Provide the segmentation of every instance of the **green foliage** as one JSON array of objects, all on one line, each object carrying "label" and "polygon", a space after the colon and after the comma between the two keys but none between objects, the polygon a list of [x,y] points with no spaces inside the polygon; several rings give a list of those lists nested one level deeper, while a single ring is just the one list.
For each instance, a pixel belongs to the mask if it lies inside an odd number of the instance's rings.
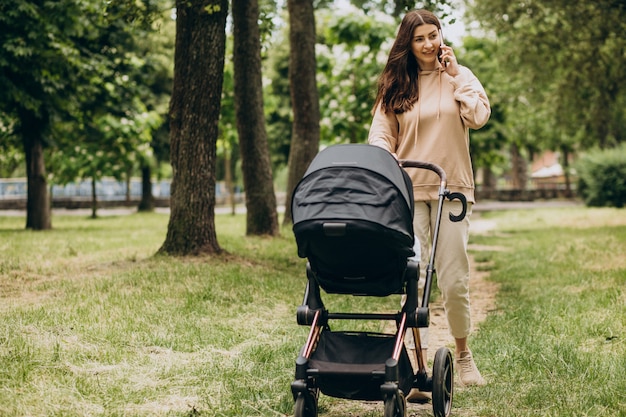
[{"label": "green foliage", "polygon": [[[169,125],[168,121],[169,103],[171,94],[173,78],[173,61],[175,37],[175,22],[172,18],[172,4],[168,1],[160,1],[159,14],[156,16],[152,16],[150,28],[144,36],[135,36],[136,46],[135,54],[141,64],[134,73],[134,79],[140,88],[137,97],[145,106],[147,112],[156,112],[161,120],[161,124],[149,126],[152,134],[151,147],[154,154],[154,160],[149,159],[141,161],[143,165],[154,166],[161,169],[164,164],[169,165],[170,158],[169,147]],[[159,177],[163,173],[159,171]],[[142,112],[141,108],[137,109]]]},{"label": "green foliage", "polygon": [[496,57],[498,47],[496,43],[486,38],[468,37],[464,37],[462,47],[457,49],[456,53],[460,63],[470,69],[482,83],[488,95],[492,112],[489,121],[486,126],[470,133],[470,147],[473,165],[476,169],[488,166],[492,171],[504,165],[504,159],[501,154],[510,139],[507,130],[506,105],[506,96],[503,90],[509,81],[502,71]]},{"label": "green foliage", "polygon": [[47,164],[53,180],[62,183],[86,176],[120,175],[130,172],[135,164],[147,164],[152,154],[144,145],[152,141],[152,132],[158,129],[167,110],[171,77],[171,60],[162,60],[162,38],[156,43],[157,27],[152,25],[159,19],[161,1],[150,0],[110,2],[106,4],[91,1],[65,0],[57,2],[8,2],[3,0],[0,4],[0,18],[3,28],[0,38],[0,66],[3,70],[0,80],[0,105],[3,111],[1,136],[23,139],[23,112],[33,112],[41,122],[39,128],[49,144]]},{"label": "green foliage", "polygon": [[[99,179],[105,176],[112,176],[121,180],[136,166],[140,165],[142,161],[149,160],[152,154],[150,143],[152,139],[152,132],[162,123],[158,113],[144,110],[130,118],[118,118],[110,114],[102,114],[93,120],[94,131],[102,134],[92,137],[83,137],[79,146],[61,148],[50,154],[49,163],[57,169],[50,175],[53,182],[63,184],[76,179],[94,178]],[[137,107],[141,108],[141,103],[137,103]]]},{"label": "green foliage", "polygon": [[576,169],[578,176],[578,188],[579,194],[588,206],[611,206],[622,208],[626,203],[626,144],[623,144],[616,148],[601,150],[596,149],[588,152],[581,157],[576,164]]},{"label": "green foliage", "polygon": [[346,143],[357,143],[366,141],[371,119],[371,111],[375,97],[376,81],[386,61],[386,51],[393,40],[397,25],[393,20],[379,16],[367,16],[361,10],[352,9],[341,12],[334,10],[318,12],[318,72],[317,76],[322,118],[321,123],[321,140],[323,144]]},{"label": "green foliage", "polygon": [[17,172],[19,167],[23,165],[25,158],[24,153],[17,138],[13,133],[14,129],[15,120],[5,113],[0,112],[0,178],[12,177]]},{"label": "green foliage", "polygon": [[626,63],[626,56],[622,52],[626,46],[626,7],[624,3],[608,0],[592,2],[561,0],[533,0],[521,2],[511,2],[507,0],[476,0],[470,9],[472,18],[480,22],[488,36],[494,36],[499,46],[495,59],[499,61],[502,73],[509,77],[510,89],[502,88],[507,98],[507,123],[518,144],[531,149],[583,149],[595,146],[606,147],[626,140],[623,127],[626,122],[626,113],[623,106],[626,99],[626,81],[621,70]]},{"label": "green foliage", "polygon": [[394,0],[351,0],[350,3],[360,10],[362,10],[369,15],[377,11],[381,11],[396,18],[400,18],[402,14],[408,10],[424,8],[432,11],[445,20],[449,15],[449,9],[454,6],[454,0]]},{"label": "green foliage", "polygon": [[[88,61],[83,58],[83,51],[70,40],[74,37],[88,37],[90,33],[84,27],[87,11],[78,7],[69,0],[54,2],[37,2],[27,1],[15,2],[3,0],[0,3],[0,25],[4,28],[0,32],[0,102],[1,110],[16,121],[11,133],[19,132],[21,113],[28,112],[33,113],[42,123],[41,130],[48,128],[48,115],[70,112],[77,102],[72,96],[82,84],[77,75]],[[97,65],[90,66],[91,71],[97,71]]]}]

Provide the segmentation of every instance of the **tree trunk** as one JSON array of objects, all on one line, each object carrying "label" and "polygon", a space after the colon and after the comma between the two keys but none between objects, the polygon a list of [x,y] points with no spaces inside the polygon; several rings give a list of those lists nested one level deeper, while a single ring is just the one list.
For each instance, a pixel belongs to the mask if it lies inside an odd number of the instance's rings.
[{"label": "tree trunk", "polygon": [[158,252],[176,255],[193,255],[217,253],[222,251],[218,243],[215,228],[215,194],[216,148],[222,91],[226,35],[225,31],[228,8],[228,0],[176,0],[177,14],[173,88],[169,111],[170,121],[171,158],[173,172],[170,203],[170,216],[166,239]]},{"label": "tree trunk", "polygon": [[133,171],[129,170],[126,172],[125,179],[125,202],[128,203],[131,201],[131,188],[132,172]]},{"label": "tree trunk", "polygon": [[279,235],[276,197],[274,190],[267,136],[264,117],[260,34],[258,22],[259,18],[258,0],[233,0],[232,5],[234,36],[234,83],[236,116],[244,185],[246,196],[247,225],[246,235]]},{"label": "tree trunk", "polygon": [[91,181],[91,189],[92,193],[91,206],[91,218],[93,219],[97,218],[97,203],[98,205],[97,196],[96,180],[95,176],[92,176]]},{"label": "tree trunk", "polygon": [[523,157],[517,144],[513,143],[511,146],[512,177],[512,185],[513,189],[522,191],[526,191],[527,175],[527,165],[526,161]]},{"label": "tree trunk", "polygon": [[496,178],[490,166],[487,166],[482,168],[483,178],[483,183],[482,188],[485,194],[491,196],[496,190]]},{"label": "tree trunk", "polygon": [[232,163],[231,155],[232,151],[229,146],[225,146],[224,153],[224,179],[227,192],[227,204],[231,209],[231,215],[236,215],[236,207],[235,186],[233,178],[231,163]]},{"label": "tree trunk", "polygon": [[26,160],[27,188],[27,209],[26,228],[34,230],[48,230],[52,228],[51,221],[51,204],[49,196],[43,151],[42,127],[46,123],[35,116],[32,112],[24,110],[20,115],[20,119],[22,134],[22,139]]},{"label": "tree trunk", "polygon": [[562,168],[565,181],[565,197],[569,198],[573,197],[573,193],[571,181],[570,168],[570,162],[569,164],[570,154],[569,149],[565,146],[561,147],[562,155]]},{"label": "tree trunk", "polygon": [[320,117],[319,100],[316,82],[316,67],[315,44],[316,39],[313,0],[288,0],[290,31],[290,61],[289,72],[290,86],[293,114],[292,141],[289,156],[285,216],[283,221],[285,225],[292,224],[291,199],[294,188],[300,180],[319,149],[320,131],[319,123]]},{"label": "tree trunk", "polygon": [[142,174],[142,191],[141,200],[138,206],[138,211],[143,212],[150,212],[154,210],[154,198],[152,193],[151,170],[150,165],[146,165],[141,168]]}]

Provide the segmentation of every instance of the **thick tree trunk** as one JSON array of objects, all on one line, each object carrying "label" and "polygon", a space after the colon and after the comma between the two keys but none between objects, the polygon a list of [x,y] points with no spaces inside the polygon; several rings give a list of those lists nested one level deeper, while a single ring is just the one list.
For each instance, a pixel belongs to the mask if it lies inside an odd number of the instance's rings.
[{"label": "thick tree trunk", "polygon": [[44,121],[40,120],[31,112],[25,111],[20,116],[23,145],[26,159],[27,189],[27,209],[26,228],[34,230],[47,230],[52,228],[51,221],[51,207],[44,160],[43,149],[42,128]]},{"label": "thick tree trunk", "polygon": [[319,123],[320,117],[319,100],[316,82],[316,67],[315,44],[316,39],[313,0],[288,0],[288,4],[290,28],[290,61],[289,74],[293,116],[292,140],[289,157],[285,215],[284,220],[285,225],[292,223],[291,198],[295,187],[319,150],[320,130]]},{"label": "thick tree trunk", "polygon": [[174,79],[169,115],[170,119],[171,159],[173,174],[170,203],[171,210],[166,239],[158,252],[176,255],[192,255],[218,253],[222,251],[218,243],[215,228],[215,188],[216,148],[222,91],[226,35],[225,30],[228,7],[228,0],[176,0],[177,9]]},{"label": "thick tree trunk", "polygon": [[270,158],[264,117],[260,35],[258,23],[259,19],[259,11],[258,0],[233,0],[232,5],[234,36],[234,79],[235,103],[244,186],[246,194],[247,235],[279,235],[276,197],[274,192]]},{"label": "thick tree trunk", "polygon": [[151,170],[150,166],[146,165],[141,168],[142,174],[142,193],[140,202],[138,207],[138,211],[143,212],[150,212],[154,210],[154,198],[152,193]]}]

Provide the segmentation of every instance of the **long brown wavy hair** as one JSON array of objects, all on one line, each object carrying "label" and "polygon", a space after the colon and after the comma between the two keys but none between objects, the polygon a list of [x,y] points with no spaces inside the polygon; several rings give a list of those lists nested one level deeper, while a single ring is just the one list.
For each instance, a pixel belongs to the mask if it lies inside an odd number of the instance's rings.
[{"label": "long brown wavy hair", "polygon": [[411,45],[415,28],[425,24],[432,24],[441,30],[440,20],[431,12],[423,9],[408,12],[404,17],[400,25],[396,38],[392,47],[385,67],[378,80],[377,97],[372,112],[373,114],[380,103],[385,114],[389,111],[399,114],[411,109],[419,97],[418,78],[418,63],[411,50]]}]

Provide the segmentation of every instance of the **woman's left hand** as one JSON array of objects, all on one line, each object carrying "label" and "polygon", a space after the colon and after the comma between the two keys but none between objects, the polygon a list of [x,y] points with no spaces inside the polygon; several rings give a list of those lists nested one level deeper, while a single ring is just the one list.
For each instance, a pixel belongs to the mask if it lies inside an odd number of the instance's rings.
[{"label": "woman's left hand", "polygon": [[460,73],[459,68],[457,60],[453,50],[450,46],[446,45],[440,46],[442,62],[446,72],[451,76],[454,77]]}]

